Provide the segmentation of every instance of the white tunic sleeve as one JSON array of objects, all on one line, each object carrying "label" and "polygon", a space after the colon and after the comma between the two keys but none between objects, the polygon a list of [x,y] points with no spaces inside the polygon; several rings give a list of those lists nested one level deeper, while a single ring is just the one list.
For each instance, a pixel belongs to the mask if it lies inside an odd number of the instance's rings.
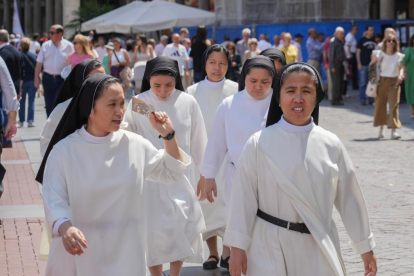
[{"label": "white tunic sleeve", "polygon": [[53,135],[69,104],[71,100],[70,98],[69,100],[65,101],[66,102],[61,103],[55,107],[47,120],[41,132],[40,137],[40,147],[41,155],[44,156],[45,154],[51,139]]},{"label": "white tunic sleeve", "polygon": [[167,184],[173,183],[179,181],[183,176],[185,171],[191,163],[191,158],[183,150],[179,149],[182,157],[183,161],[179,161],[170,155],[163,149],[159,150],[154,147],[148,140],[141,137],[143,145],[145,149],[144,179],[155,182]]},{"label": "white tunic sleeve", "polygon": [[197,168],[199,173],[201,173],[202,165],[205,151],[207,143],[207,134],[203,117],[199,106],[194,99],[192,114],[193,118],[192,117],[191,134],[190,154]]},{"label": "white tunic sleeve", "polygon": [[42,191],[45,211],[47,221],[51,228],[50,231],[52,231],[55,222],[62,218],[66,218],[73,221],[72,210],[70,206],[69,201],[67,186],[63,164],[63,160],[56,148],[54,148],[51,152],[46,163],[44,174],[44,178]]},{"label": "white tunic sleeve", "polygon": [[257,159],[257,139],[255,134],[248,141],[240,157],[235,173],[234,183],[232,189],[229,211],[229,216],[227,222],[227,227],[223,241],[225,245],[242,249],[246,251],[248,249],[251,242],[251,234],[258,208],[258,190]]},{"label": "white tunic sleeve", "polygon": [[209,139],[207,145],[205,153],[204,162],[202,168],[202,174],[208,179],[215,178],[222,164],[226,154],[228,150],[226,137],[225,124],[225,107],[223,103],[222,103],[217,110],[211,131],[209,135]]},{"label": "white tunic sleeve", "polygon": [[370,228],[368,213],[363,195],[355,173],[353,164],[346,150],[341,142],[340,143],[338,166],[339,172],[337,193],[335,203],[335,205],[340,214],[346,229],[351,239],[350,243],[352,247],[357,254],[362,254],[371,251],[375,246],[374,238]]}]

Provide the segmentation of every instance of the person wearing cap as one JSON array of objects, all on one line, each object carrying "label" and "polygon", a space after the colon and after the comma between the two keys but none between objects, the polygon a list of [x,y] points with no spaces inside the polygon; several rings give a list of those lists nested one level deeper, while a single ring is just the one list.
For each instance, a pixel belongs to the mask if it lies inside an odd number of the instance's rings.
[{"label": "person wearing cap", "polygon": [[106,51],[107,49],[107,54],[104,55],[102,63],[105,69],[105,73],[109,75],[110,74],[110,70],[108,66],[108,59],[109,55],[114,49],[114,47],[113,42],[108,42],[106,46],[105,44]]},{"label": "person wearing cap", "polygon": [[167,35],[162,35],[160,39],[160,43],[156,45],[154,51],[157,56],[162,56],[163,50],[164,52],[165,47],[168,43],[168,39],[169,39]]},{"label": "person wearing cap", "polygon": [[334,205],[340,214],[350,239],[350,243],[355,253],[361,256],[366,275],[376,276],[377,264],[373,250],[375,243],[371,230],[365,201],[351,160],[344,146],[338,137],[315,124],[315,109],[325,97],[322,79],[315,68],[305,63],[294,63],[281,68],[274,90],[273,96],[280,104],[270,107],[269,113],[279,114],[268,127],[252,135],[247,142],[237,164],[229,207],[229,216],[223,244],[231,246],[230,271],[231,276],[252,275],[293,275],[344,276],[346,273],[340,251],[340,243],[337,229],[332,218]]}]

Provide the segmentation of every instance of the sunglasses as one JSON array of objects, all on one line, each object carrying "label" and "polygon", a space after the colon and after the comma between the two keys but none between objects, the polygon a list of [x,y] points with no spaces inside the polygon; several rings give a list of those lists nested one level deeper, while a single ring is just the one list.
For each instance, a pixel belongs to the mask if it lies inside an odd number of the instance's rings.
[{"label": "sunglasses", "polygon": [[396,43],[396,41],[391,39],[386,41],[390,43],[393,42],[391,43]]},{"label": "sunglasses", "polygon": [[52,35],[56,34],[58,32],[55,32],[49,31],[49,34]]}]

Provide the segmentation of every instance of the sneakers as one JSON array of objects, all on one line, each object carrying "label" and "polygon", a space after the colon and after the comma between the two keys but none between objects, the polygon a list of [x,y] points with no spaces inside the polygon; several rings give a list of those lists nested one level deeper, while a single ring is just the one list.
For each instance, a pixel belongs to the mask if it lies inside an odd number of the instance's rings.
[{"label": "sneakers", "polygon": [[394,130],[391,134],[391,139],[394,140],[402,138],[400,137],[402,136],[395,131]]},{"label": "sneakers", "polygon": [[29,121],[28,123],[28,127],[35,127],[34,123],[32,122],[34,121]]},{"label": "sneakers", "polygon": [[19,121],[17,123],[17,127],[20,128],[22,128],[24,125],[24,123]]},{"label": "sneakers", "polygon": [[378,139],[383,139],[384,137],[384,130],[382,129],[380,129],[378,137]]}]

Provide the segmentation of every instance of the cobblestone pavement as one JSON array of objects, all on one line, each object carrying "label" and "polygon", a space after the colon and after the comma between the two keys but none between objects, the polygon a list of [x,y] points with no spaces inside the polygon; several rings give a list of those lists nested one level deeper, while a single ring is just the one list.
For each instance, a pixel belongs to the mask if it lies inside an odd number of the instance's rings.
[{"label": "cobblestone pavement", "polygon": [[[347,99],[345,107],[331,107],[326,101],[321,106],[320,125],[339,136],[350,154],[357,171],[366,200],[377,245],[375,252],[378,258],[379,270],[378,275],[414,275],[414,215],[414,165],[414,120],[410,120],[408,106],[402,103],[400,117],[404,127],[399,131],[403,139],[395,141],[390,140],[390,131],[385,130],[386,140],[377,140],[378,129],[372,127],[373,117],[373,106],[359,106],[357,92],[351,92],[351,98]],[[12,149],[4,149],[2,156],[2,162],[8,171],[4,182],[6,190],[0,201],[0,218],[3,224],[0,228],[0,276],[19,276],[44,275],[45,262],[38,260],[38,252],[40,243],[41,225],[44,220],[44,214],[39,210],[42,204],[40,192],[34,180],[34,172],[39,168],[40,160],[38,136],[45,119],[43,104],[43,98],[36,98],[36,127],[19,129]],[[359,256],[354,253],[348,243],[348,237],[337,212],[334,217],[340,233],[342,253],[347,271],[349,275],[363,275],[363,265]],[[206,247],[205,255],[209,254]],[[194,275],[194,273],[186,274],[182,275]]]},{"label": "cobblestone pavement", "polygon": [[[374,250],[378,259],[379,271],[378,275],[414,275],[414,162],[414,120],[410,119],[408,107],[405,103],[400,106],[401,111],[400,118],[404,127],[399,132],[402,136],[401,140],[390,140],[390,130],[385,130],[385,139],[381,140],[376,139],[379,129],[373,127],[373,106],[360,106],[358,100],[358,94],[353,92],[350,99],[346,99],[346,104],[343,108],[332,107],[325,101],[321,110],[320,121],[321,126],[339,136],[349,153],[356,169],[366,201],[371,223],[377,246]],[[340,233],[342,254],[344,258],[346,268],[349,275],[363,275],[364,269],[360,257],[353,252],[348,242],[348,237],[338,214],[334,217]]]}]

